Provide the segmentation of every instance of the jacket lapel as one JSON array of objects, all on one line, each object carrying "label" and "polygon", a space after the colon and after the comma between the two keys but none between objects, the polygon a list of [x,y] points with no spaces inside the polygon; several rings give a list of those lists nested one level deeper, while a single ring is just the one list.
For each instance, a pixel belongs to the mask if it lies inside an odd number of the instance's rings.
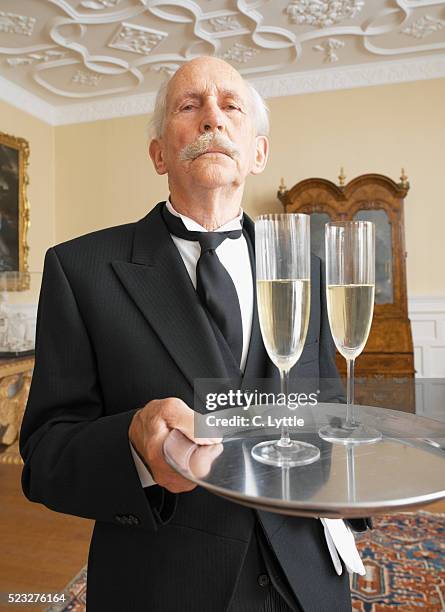
[{"label": "jacket lapel", "polygon": [[[168,352],[194,390],[196,378],[222,379],[230,377],[213,330],[190,279],[181,257],[169,234],[161,215],[162,201],[145,217],[136,224],[131,262],[115,260],[112,265],[123,286],[162,342]],[[274,367],[268,358],[262,338],[259,324],[256,298],[254,240],[254,222],[245,214],[244,228],[249,247],[254,287],[254,307],[251,336],[241,387],[246,389],[255,379],[272,377]]]},{"label": "jacket lapel", "polygon": [[123,286],[154,330],[192,387],[196,378],[227,378],[227,372],[212,329],[205,311],[201,304],[179,253],[171,238],[160,213],[163,202],[161,202],[145,217],[136,224],[131,262],[123,261],[113,261],[112,265]]}]

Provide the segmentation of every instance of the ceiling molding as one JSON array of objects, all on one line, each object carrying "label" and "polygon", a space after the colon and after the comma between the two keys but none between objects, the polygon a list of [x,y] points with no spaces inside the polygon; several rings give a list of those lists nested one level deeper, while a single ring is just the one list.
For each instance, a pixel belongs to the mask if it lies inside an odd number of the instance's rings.
[{"label": "ceiling molding", "polygon": [[440,78],[445,78],[445,54],[412,59],[370,63],[350,66],[343,66],[321,70],[259,78],[250,80],[265,98],[288,96],[327,91],[415,81]]},{"label": "ceiling molding", "polygon": [[51,125],[56,125],[55,108],[45,101],[30,92],[6,79],[0,75],[0,100],[10,104],[15,107]]},{"label": "ceiling molding", "polygon": [[[445,78],[445,54],[431,56],[349,66],[333,67],[320,70],[250,79],[264,97],[269,98],[371,86],[441,78]],[[22,110],[54,126],[97,121],[114,118],[148,114],[154,109],[155,93],[144,93],[60,106],[52,106],[40,98],[0,76],[1,99]]]},{"label": "ceiling molding", "polygon": [[140,94],[132,95],[102,99],[85,103],[78,103],[54,108],[53,125],[60,125],[91,122],[100,120],[138,115],[142,115],[151,113],[154,107],[156,93],[144,93]]}]

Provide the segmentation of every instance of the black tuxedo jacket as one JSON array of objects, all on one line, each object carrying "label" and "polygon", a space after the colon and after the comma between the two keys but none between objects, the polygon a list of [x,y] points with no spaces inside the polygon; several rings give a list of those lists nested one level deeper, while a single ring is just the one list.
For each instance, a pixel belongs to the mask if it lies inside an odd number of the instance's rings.
[{"label": "black tuxedo jacket", "polygon": [[[186,494],[172,495],[158,486],[142,489],[130,450],[127,430],[135,411],[153,399],[177,396],[193,407],[193,383],[195,378],[218,378],[228,374],[215,335],[182,261],[161,217],[161,203],[139,222],[99,231],[58,245],[47,252],[39,304],[35,369],[21,433],[21,451],[25,463],[22,480],[25,496],[56,511],[96,520],[88,562],[88,611],[219,612],[227,611],[257,518],[302,608],[308,612],[351,610],[347,572],[337,577],[328,552],[320,521],[256,512],[212,495],[200,488]],[[313,257],[311,277],[311,313],[306,346],[291,377],[333,378],[337,376],[326,312],[320,261]],[[266,355],[255,313],[250,346],[244,376],[265,377],[274,369]],[[253,222],[245,217],[245,231],[253,243]]]}]

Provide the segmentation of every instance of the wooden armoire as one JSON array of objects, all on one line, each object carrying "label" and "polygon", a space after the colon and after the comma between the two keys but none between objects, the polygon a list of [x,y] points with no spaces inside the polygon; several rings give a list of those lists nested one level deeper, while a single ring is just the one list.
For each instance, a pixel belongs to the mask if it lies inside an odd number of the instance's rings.
[{"label": "wooden armoire", "polygon": [[[306,213],[311,215],[311,250],[324,260],[324,225],[330,221],[363,220],[373,221],[376,226],[376,283],[374,317],[368,341],[362,354],[357,358],[355,370],[356,380],[355,400],[357,404],[378,406],[411,412],[415,412],[414,361],[411,327],[408,315],[406,278],[404,226],[404,200],[409,189],[409,183],[403,169],[400,184],[388,177],[378,174],[367,174],[359,176],[345,184],[342,168],[338,185],[326,179],[312,178],[300,181],[287,191],[282,179],[278,194],[286,213]],[[347,371],[344,358],[337,354],[337,364],[342,375]]]}]

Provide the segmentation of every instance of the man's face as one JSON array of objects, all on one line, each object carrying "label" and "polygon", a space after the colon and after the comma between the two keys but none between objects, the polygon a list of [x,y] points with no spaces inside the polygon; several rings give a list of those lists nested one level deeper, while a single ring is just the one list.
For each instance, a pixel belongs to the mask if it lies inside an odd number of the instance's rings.
[{"label": "man's face", "polygon": [[238,72],[225,62],[212,58],[200,58],[183,66],[175,75],[169,85],[163,135],[150,144],[150,154],[158,174],[168,173],[170,184],[194,184],[211,189],[226,186],[238,186],[243,184],[248,174],[262,172],[267,159],[267,138],[256,136],[251,95]]}]

